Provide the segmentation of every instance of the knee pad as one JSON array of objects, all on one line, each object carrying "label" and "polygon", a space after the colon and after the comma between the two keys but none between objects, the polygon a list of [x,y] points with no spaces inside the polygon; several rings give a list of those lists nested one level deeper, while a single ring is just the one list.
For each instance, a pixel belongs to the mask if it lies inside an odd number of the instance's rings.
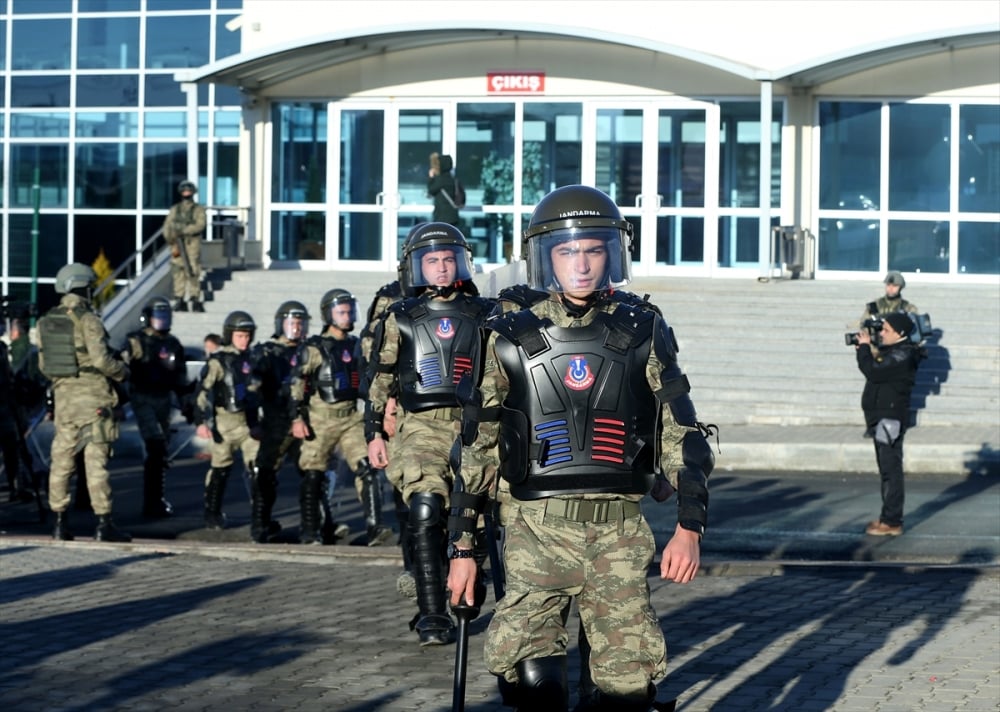
[{"label": "knee pad", "polygon": [[518,706],[527,709],[544,709],[554,712],[565,712],[568,707],[567,665],[565,656],[550,656],[523,660],[517,663],[515,667],[518,674],[517,697]]},{"label": "knee pad", "polygon": [[417,493],[410,498],[410,521],[418,527],[433,527],[443,524],[444,500],[443,495],[430,493]]}]

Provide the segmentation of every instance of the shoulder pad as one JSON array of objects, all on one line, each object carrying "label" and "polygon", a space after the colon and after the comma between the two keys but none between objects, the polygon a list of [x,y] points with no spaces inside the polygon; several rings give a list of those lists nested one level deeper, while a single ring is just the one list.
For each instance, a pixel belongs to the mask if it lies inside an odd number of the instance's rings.
[{"label": "shoulder pad", "polygon": [[498,295],[497,302],[511,302],[523,308],[528,308],[548,298],[548,293],[544,291],[532,289],[523,283],[502,289]]},{"label": "shoulder pad", "polygon": [[649,296],[648,294],[642,297],[630,292],[616,290],[611,293],[610,298],[612,302],[623,304],[635,308],[648,309],[662,316],[662,313],[658,306],[648,300]]},{"label": "shoulder pad", "polygon": [[654,326],[653,343],[654,353],[661,362],[665,365],[676,362],[679,349],[673,330],[661,317]]}]

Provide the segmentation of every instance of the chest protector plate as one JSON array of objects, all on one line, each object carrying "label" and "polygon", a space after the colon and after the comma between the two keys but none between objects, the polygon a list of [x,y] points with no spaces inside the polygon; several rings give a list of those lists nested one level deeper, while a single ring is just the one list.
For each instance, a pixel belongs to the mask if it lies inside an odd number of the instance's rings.
[{"label": "chest protector plate", "polygon": [[61,306],[57,306],[40,319],[37,325],[40,344],[39,357],[39,368],[47,378],[74,378],[79,376],[80,370],[75,339],[75,330],[79,317],[74,311]]},{"label": "chest protector plate", "polygon": [[142,351],[142,359],[134,360],[130,365],[132,386],[140,393],[164,395],[180,385],[184,372],[184,355],[182,346],[175,336],[169,335],[150,334],[145,331],[140,331],[129,335],[139,340]]},{"label": "chest protector plate", "polygon": [[397,368],[400,389],[399,402],[406,411],[417,412],[434,408],[457,407],[455,388],[462,375],[472,370],[478,361],[481,348],[480,325],[493,308],[490,300],[461,294],[451,301],[411,298],[393,305],[391,309],[395,314],[401,337]]},{"label": "chest protector plate", "polygon": [[353,401],[357,399],[360,378],[359,365],[356,355],[357,337],[349,336],[342,340],[327,336],[312,336],[307,343],[318,349],[322,355],[322,363],[316,374],[313,384],[318,395],[326,403]]},{"label": "chest protector plate", "polygon": [[246,352],[242,353],[218,352],[210,357],[220,360],[223,370],[223,378],[214,385],[213,399],[216,407],[220,407],[231,413],[243,412],[246,408],[248,388],[253,378],[250,354]]},{"label": "chest protector plate", "polygon": [[657,316],[650,310],[637,310],[621,305],[612,313],[600,313],[588,327],[563,328],[526,310],[505,315],[492,325],[497,334],[496,353],[510,380],[510,390],[501,410],[500,458],[502,476],[510,482],[512,495],[524,501],[569,493],[648,493],[653,483],[659,407],[644,375]]}]

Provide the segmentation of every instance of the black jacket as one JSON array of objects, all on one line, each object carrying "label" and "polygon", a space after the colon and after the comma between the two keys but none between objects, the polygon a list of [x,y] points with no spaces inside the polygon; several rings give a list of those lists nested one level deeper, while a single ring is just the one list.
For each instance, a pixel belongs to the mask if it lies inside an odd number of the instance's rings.
[{"label": "black jacket", "polygon": [[433,177],[429,178],[427,190],[429,195],[434,198],[434,207],[432,217],[433,221],[446,223],[457,226],[459,222],[459,213],[456,207],[441,193],[445,190],[454,202],[455,194],[455,180],[451,171],[453,167],[453,161],[450,155],[440,155],[440,173]]},{"label": "black jacket", "polygon": [[866,378],[861,404],[865,415],[866,422],[870,427],[883,418],[899,420],[904,429],[909,421],[910,395],[915,383],[915,376],[921,356],[919,348],[907,340],[890,346],[880,346],[878,358],[873,357],[870,346],[866,344],[859,346],[856,353],[858,366]]}]

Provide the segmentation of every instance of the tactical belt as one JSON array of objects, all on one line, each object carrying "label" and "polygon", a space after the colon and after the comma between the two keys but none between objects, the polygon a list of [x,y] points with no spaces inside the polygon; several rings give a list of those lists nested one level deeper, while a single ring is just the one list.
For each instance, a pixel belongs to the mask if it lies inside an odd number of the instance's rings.
[{"label": "tactical belt", "polygon": [[462,412],[460,408],[435,408],[425,411],[415,411],[418,413],[427,415],[431,419],[449,421],[460,421],[462,417]]},{"label": "tactical belt", "polygon": [[639,516],[641,508],[639,503],[627,500],[602,500],[550,498],[546,500],[544,513],[546,517],[551,516],[560,518],[579,523],[605,523],[611,521],[619,521]]},{"label": "tactical belt", "polygon": [[344,402],[325,403],[331,415],[335,417],[343,417],[351,415],[357,411],[357,405],[355,401],[342,401]]}]

